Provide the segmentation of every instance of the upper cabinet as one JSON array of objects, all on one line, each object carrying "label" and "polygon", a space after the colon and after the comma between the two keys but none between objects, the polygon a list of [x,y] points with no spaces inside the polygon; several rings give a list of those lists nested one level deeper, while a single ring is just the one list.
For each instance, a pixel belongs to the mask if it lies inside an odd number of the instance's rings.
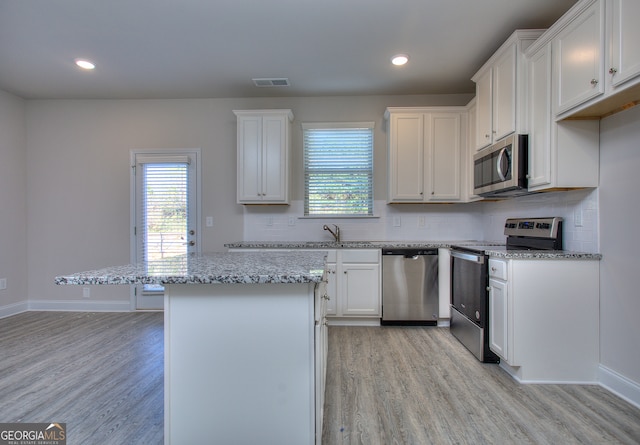
[{"label": "upper cabinet", "polygon": [[636,104],[640,98],[640,30],[637,26],[637,19],[640,15],[640,2],[636,0],[582,0],[577,3],[541,36],[535,47],[552,41],[554,97],[552,112],[557,119],[576,118],[595,118],[602,117],[625,108],[631,103]]},{"label": "upper cabinet", "polygon": [[233,110],[237,117],[237,202],[244,204],[289,204],[289,179],[290,173],[289,158],[290,154],[292,111],[284,108],[284,110]]},{"label": "upper cabinet", "polygon": [[640,16],[640,2],[636,0],[609,0],[607,13],[610,18],[608,22],[610,30],[608,34],[611,40],[610,62],[607,69],[612,89],[623,86],[624,83],[640,75],[640,28],[637,23]]},{"label": "upper cabinet", "polygon": [[588,100],[604,93],[605,82],[603,81],[604,63],[604,0],[591,1],[589,6],[585,9],[565,26],[552,41],[555,62],[554,66],[556,71],[553,77],[558,80],[555,84],[557,88],[554,104],[554,110],[556,114],[562,113]]},{"label": "upper cabinet", "polygon": [[463,199],[461,191],[463,164],[463,146],[466,142],[466,124],[467,110],[463,107],[431,107],[427,108],[387,108],[385,116],[389,123],[388,136],[388,199],[390,203],[458,202]]},{"label": "upper cabinet", "polygon": [[553,104],[557,104],[558,84],[562,81],[554,75],[554,63],[559,59],[553,57],[558,42],[541,39],[526,51],[528,72],[528,173],[528,190],[533,191],[590,187],[597,187],[599,179],[599,122],[595,120],[578,120],[556,121]]},{"label": "upper cabinet", "polygon": [[475,148],[479,150],[490,145],[508,135],[514,132],[523,132],[523,120],[526,113],[526,74],[524,66],[523,53],[543,32],[542,30],[517,30],[509,38],[494,54],[472,78],[476,85],[476,115]]}]

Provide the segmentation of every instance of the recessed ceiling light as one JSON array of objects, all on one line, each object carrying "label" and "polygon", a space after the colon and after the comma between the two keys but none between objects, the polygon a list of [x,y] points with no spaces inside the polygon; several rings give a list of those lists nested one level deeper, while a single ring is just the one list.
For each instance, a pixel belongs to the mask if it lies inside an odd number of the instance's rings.
[{"label": "recessed ceiling light", "polygon": [[409,59],[408,55],[404,54],[396,54],[398,55],[394,55],[391,59],[392,64],[397,66],[401,66],[406,64],[407,63]]},{"label": "recessed ceiling light", "polygon": [[76,59],[75,62],[77,66],[86,70],[92,70],[95,68],[95,64],[85,59]]}]

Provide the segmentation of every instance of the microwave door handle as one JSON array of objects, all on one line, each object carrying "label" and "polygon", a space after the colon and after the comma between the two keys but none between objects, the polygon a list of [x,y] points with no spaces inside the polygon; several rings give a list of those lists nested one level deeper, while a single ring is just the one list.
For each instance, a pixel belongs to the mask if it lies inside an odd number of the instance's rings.
[{"label": "microwave door handle", "polygon": [[499,155],[497,158],[497,163],[496,167],[497,169],[497,173],[501,181],[505,181],[506,177],[503,171],[502,170],[502,162],[503,158],[505,155],[506,147],[501,150]]}]

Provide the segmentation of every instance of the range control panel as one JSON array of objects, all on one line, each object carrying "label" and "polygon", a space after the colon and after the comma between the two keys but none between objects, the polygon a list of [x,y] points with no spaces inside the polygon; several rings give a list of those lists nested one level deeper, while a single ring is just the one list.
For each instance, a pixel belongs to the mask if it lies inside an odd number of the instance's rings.
[{"label": "range control panel", "polygon": [[564,220],[560,217],[550,217],[548,218],[524,218],[520,219],[512,218],[506,220],[504,234],[508,236],[518,236],[542,238],[556,238],[560,224]]}]

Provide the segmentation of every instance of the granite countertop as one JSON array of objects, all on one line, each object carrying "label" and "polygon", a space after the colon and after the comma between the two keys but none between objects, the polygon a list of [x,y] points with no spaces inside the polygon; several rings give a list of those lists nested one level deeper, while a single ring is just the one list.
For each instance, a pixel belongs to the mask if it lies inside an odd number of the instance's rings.
[{"label": "granite countertop", "polygon": [[602,260],[602,254],[581,252],[569,251],[535,250],[486,250],[485,252],[491,257],[507,259],[556,259],[579,260]]},{"label": "granite countertop", "polygon": [[359,248],[381,249],[384,248],[418,248],[422,249],[431,248],[448,248],[454,245],[466,245],[481,244],[477,241],[464,240],[466,241],[342,241],[338,243],[334,241],[244,241],[224,244],[226,248],[261,249],[322,249]]},{"label": "granite countertop", "polygon": [[368,248],[373,249],[396,248],[415,248],[419,249],[436,248],[449,248],[453,246],[496,246],[495,250],[487,249],[486,253],[492,257],[507,259],[556,259],[579,260],[601,260],[602,255],[597,253],[578,252],[565,250],[559,251],[537,250],[520,251],[516,250],[506,250],[502,241],[491,242],[470,240],[458,240],[456,241],[343,241],[339,243],[332,241],[244,241],[225,244],[226,248],[247,249],[319,249]]},{"label": "granite countertop", "polygon": [[297,283],[320,282],[324,271],[326,252],[319,250],[315,252],[241,252],[198,254],[175,257],[153,262],[117,266],[60,276],[55,277],[56,284],[87,285],[118,284],[239,284],[270,283]]}]

